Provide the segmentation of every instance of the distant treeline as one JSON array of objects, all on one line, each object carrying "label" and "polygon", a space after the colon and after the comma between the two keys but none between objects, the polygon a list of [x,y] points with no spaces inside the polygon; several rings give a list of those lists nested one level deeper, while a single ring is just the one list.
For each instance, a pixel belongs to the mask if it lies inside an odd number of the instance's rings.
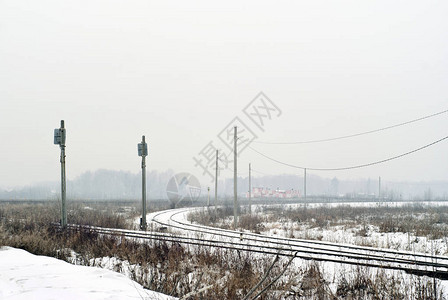
[{"label": "distant treeline", "polygon": [[[101,169],[93,172],[87,171],[75,179],[67,182],[67,197],[73,199],[90,199],[94,200],[111,199],[122,199],[129,200],[141,198],[141,173],[135,174],[128,172]],[[59,199],[60,195],[60,182],[46,182],[24,187],[7,190],[0,190],[0,199]],[[172,170],[162,172],[152,171],[147,173],[147,197],[154,199],[166,199],[166,187],[167,183],[174,173]]]},{"label": "distant treeline", "polygon": [[[73,180],[67,181],[67,197],[72,199],[113,200],[130,200],[141,199],[141,174],[121,171],[99,169],[93,172],[86,172]],[[343,180],[336,178],[324,178],[310,173],[307,177],[307,196],[321,196],[337,198],[349,198],[370,199],[378,197],[379,189],[378,178],[373,179]],[[448,200],[448,181],[416,182],[391,182],[383,179],[381,183],[381,198],[386,198],[392,200]],[[6,200],[23,199],[31,200],[36,199],[60,199],[60,182],[46,182],[29,186],[6,190],[0,188],[0,199]],[[252,180],[252,187],[261,187],[276,190],[298,190],[300,195],[303,195],[303,176],[286,174],[284,175],[276,175],[254,176]],[[154,171],[147,172],[147,199],[167,199],[166,189],[168,181],[173,177],[175,171],[170,170],[162,172]],[[218,192],[220,197],[233,197],[233,178],[219,179]],[[238,192],[243,198],[248,191],[248,177],[239,177],[238,182]],[[202,195],[205,196],[207,187],[210,186],[212,198],[214,195],[214,183],[205,183],[202,188]]]}]

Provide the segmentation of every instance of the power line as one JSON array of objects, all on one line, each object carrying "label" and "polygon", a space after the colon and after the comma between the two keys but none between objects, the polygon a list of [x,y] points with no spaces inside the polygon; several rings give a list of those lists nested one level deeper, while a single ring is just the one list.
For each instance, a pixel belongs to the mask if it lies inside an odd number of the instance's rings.
[{"label": "power line", "polygon": [[280,142],[258,141],[254,141],[254,143],[267,144],[305,144],[325,142],[332,141],[349,138],[355,137],[359,136],[378,132],[398,127],[406,125],[426,119],[440,115],[448,112],[448,110],[445,110],[440,112],[412,120],[405,122],[389,126],[377,129],[359,133],[348,135],[331,138],[315,140],[302,141],[288,142]]},{"label": "power line", "polygon": [[253,148],[249,144],[247,147],[262,156],[270,160],[280,164],[294,168],[311,170],[316,171],[336,171],[354,169],[359,168],[366,167],[387,162],[396,159],[403,157],[424,149],[434,145],[447,139],[448,139],[448,136],[445,137],[426,145],[408,152],[392,157],[378,161],[364,164],[346,167],[332,168],[314,168],[299,166],[283,162],[266,155]]},{"label": "power line", "polygon": [[[232,168],[228,165],[228,161],[225,161],[220,158],[217,159],[225,164],[225,166],[220,170],[228,170],[232,172],[234,172],[234,169]],[[237,172],[237,175],[242,176],[246,174],[248,174],[248,172]]]}]

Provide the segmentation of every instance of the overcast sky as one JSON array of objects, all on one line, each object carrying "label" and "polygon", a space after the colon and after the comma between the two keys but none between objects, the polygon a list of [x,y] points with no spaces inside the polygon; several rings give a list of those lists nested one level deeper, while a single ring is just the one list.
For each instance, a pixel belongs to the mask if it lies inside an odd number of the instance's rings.
[{"label": "overcast sky", "polygon": [[[144,134],[149,144],[148,170],[189,172],[207,181],[193,159],[211,141],[215,147],[227,149],[217,136],[237,116],[257,135],[256,141],[277,141],[281,142],[322,139],[371,130],[403,122],[448,109],[448,1],[158,1],[138,0],[38,1],[0,0],[0,187],[32,184],[41,181],[58,181],[60,176],[59,147],[53,144],[53,131],[64,118],[67,130],[67,177],[72,180],[86,171],[100,168],[140,172],[140,159],[137,155],[137,145]],[[251,147],[285,163],[317,168],[345,167],[380,160],[418,148],[448,135],[448,113],[430,119],[382,132],[355,138],[318,144],[278,145],[252,143]],[[448,180],[448,140],[407,157],[374,167],[338,172],[311,172],[324,177],[353,178],[381,177],[393,180]],[[239,167],[243,176],[249,161],[257,171],[269,174],[293,173],[302,174],[301,170],[278,165],[247,148],[241,153]],[[242,110],[262,91],[278,108],[260,129]],[[232,176],[228,170],[222,176]]]}]

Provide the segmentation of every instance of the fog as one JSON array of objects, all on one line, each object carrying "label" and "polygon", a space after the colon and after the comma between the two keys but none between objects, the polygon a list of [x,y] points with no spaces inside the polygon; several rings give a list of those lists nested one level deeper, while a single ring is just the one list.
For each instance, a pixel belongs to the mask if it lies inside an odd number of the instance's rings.
[{"label": "fog", "polygon": [[[217,3],[208,1],[124,1],[120,0],[58,1],[0,0],[0,137],[1,143],[0,188],[31,186],[41,182],[57,182],[60,176],[59,149],[53,142],[53,130],[65,119],[67,131],[67,178],[73,182],[85,173],[104,169],[136,174],[140,171],[140,158],[137,154],[137,145],[144,134],[149,145],[148,172],[188,172],[198,177],[205,187],[213,180],[194,160],[210,142],[223,151],[232,152],[219,134],[237,117],[254,132],[251,147],[273,158],[290,164],[314,168],[334,168],[364,164],[393,157],[431,143],[447,135],[448,115],[444,114],[400,127],[354,138],[314,144],[262,144],[258,141],[283,142],[324,139],[378,129],[447,110],[448,42],[446,36],[448,3],[444,1],[275,1],[229,1]],[[343,171],[309,172],[310,176],[351,181],[379,177],[398,182],[447,181],[447,159],[448,143],[444,141],[408,156],[375,166]],[[246,147],[240,154],[238,166],[241,179],[247,177],[249,163],[262,174],[303,176],[303,171],[270,161]],[[261,91],[278,109],[260,127],[244,111]],[[219,174],[222,181],[233,176],[231,164]]]},{"label": "fog", "polygon": [[[391,201],[410,200],[415,201],[448,200],[448,181],[417,182],[381,180],[379,185],[379,178],[359,178],[355,180],[347,180],[336,178],[325,178],[315,175],[307,175],[306,201],[326,199],[330,201],[352,200],[363,201]],[[141,197],[141,174],[128,172],[101,169],[94,172],[86,172],[67,182],[67,196],[71,201],[84,200],[115,200],[138,201]],[[173,192],[184,198],[183,205],[190,205],[207,198],[209,187],[211,203],[214,204],[214,184],[202,184],[198,187],[201,192],[192,194],[188,189],[184,192],[177,188],[168,187],[168,183],[175,174],[172,170],[162,172],[152,171],[147,174],[146,180],[147,196],[148,200],[165,200],[168,205],[170,195],[167,191]],[[283,191],[293,190],[298,191],[293,199],[285,199],[291,201],[305,201],[304,180],[303,176],[287,174],[280,175],[257,175],[252,177],[251,184],[255,201],[260,199],[255,196],[255,188],[274,191],[278,190]],[[60,182],[46,182],[37,184],[5,190],[0,189],[0,200],[60,200]],[[233,201],[233,178],[221,178],[218,182],[218,201]],[[248,177],[238,177],[238,193],[241,201],[247,200],[249,187]],[[270,200],[275,201],[272,197]]]}]

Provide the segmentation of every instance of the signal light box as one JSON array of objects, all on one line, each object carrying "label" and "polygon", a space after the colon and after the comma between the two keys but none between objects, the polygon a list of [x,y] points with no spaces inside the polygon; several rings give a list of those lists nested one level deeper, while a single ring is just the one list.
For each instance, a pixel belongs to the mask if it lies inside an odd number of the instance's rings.
[{"label": "signal light box", "polygon": [[148,154],[148,150],[147,143],[139,143],[138,146],[138,156],[147,156]]}]

